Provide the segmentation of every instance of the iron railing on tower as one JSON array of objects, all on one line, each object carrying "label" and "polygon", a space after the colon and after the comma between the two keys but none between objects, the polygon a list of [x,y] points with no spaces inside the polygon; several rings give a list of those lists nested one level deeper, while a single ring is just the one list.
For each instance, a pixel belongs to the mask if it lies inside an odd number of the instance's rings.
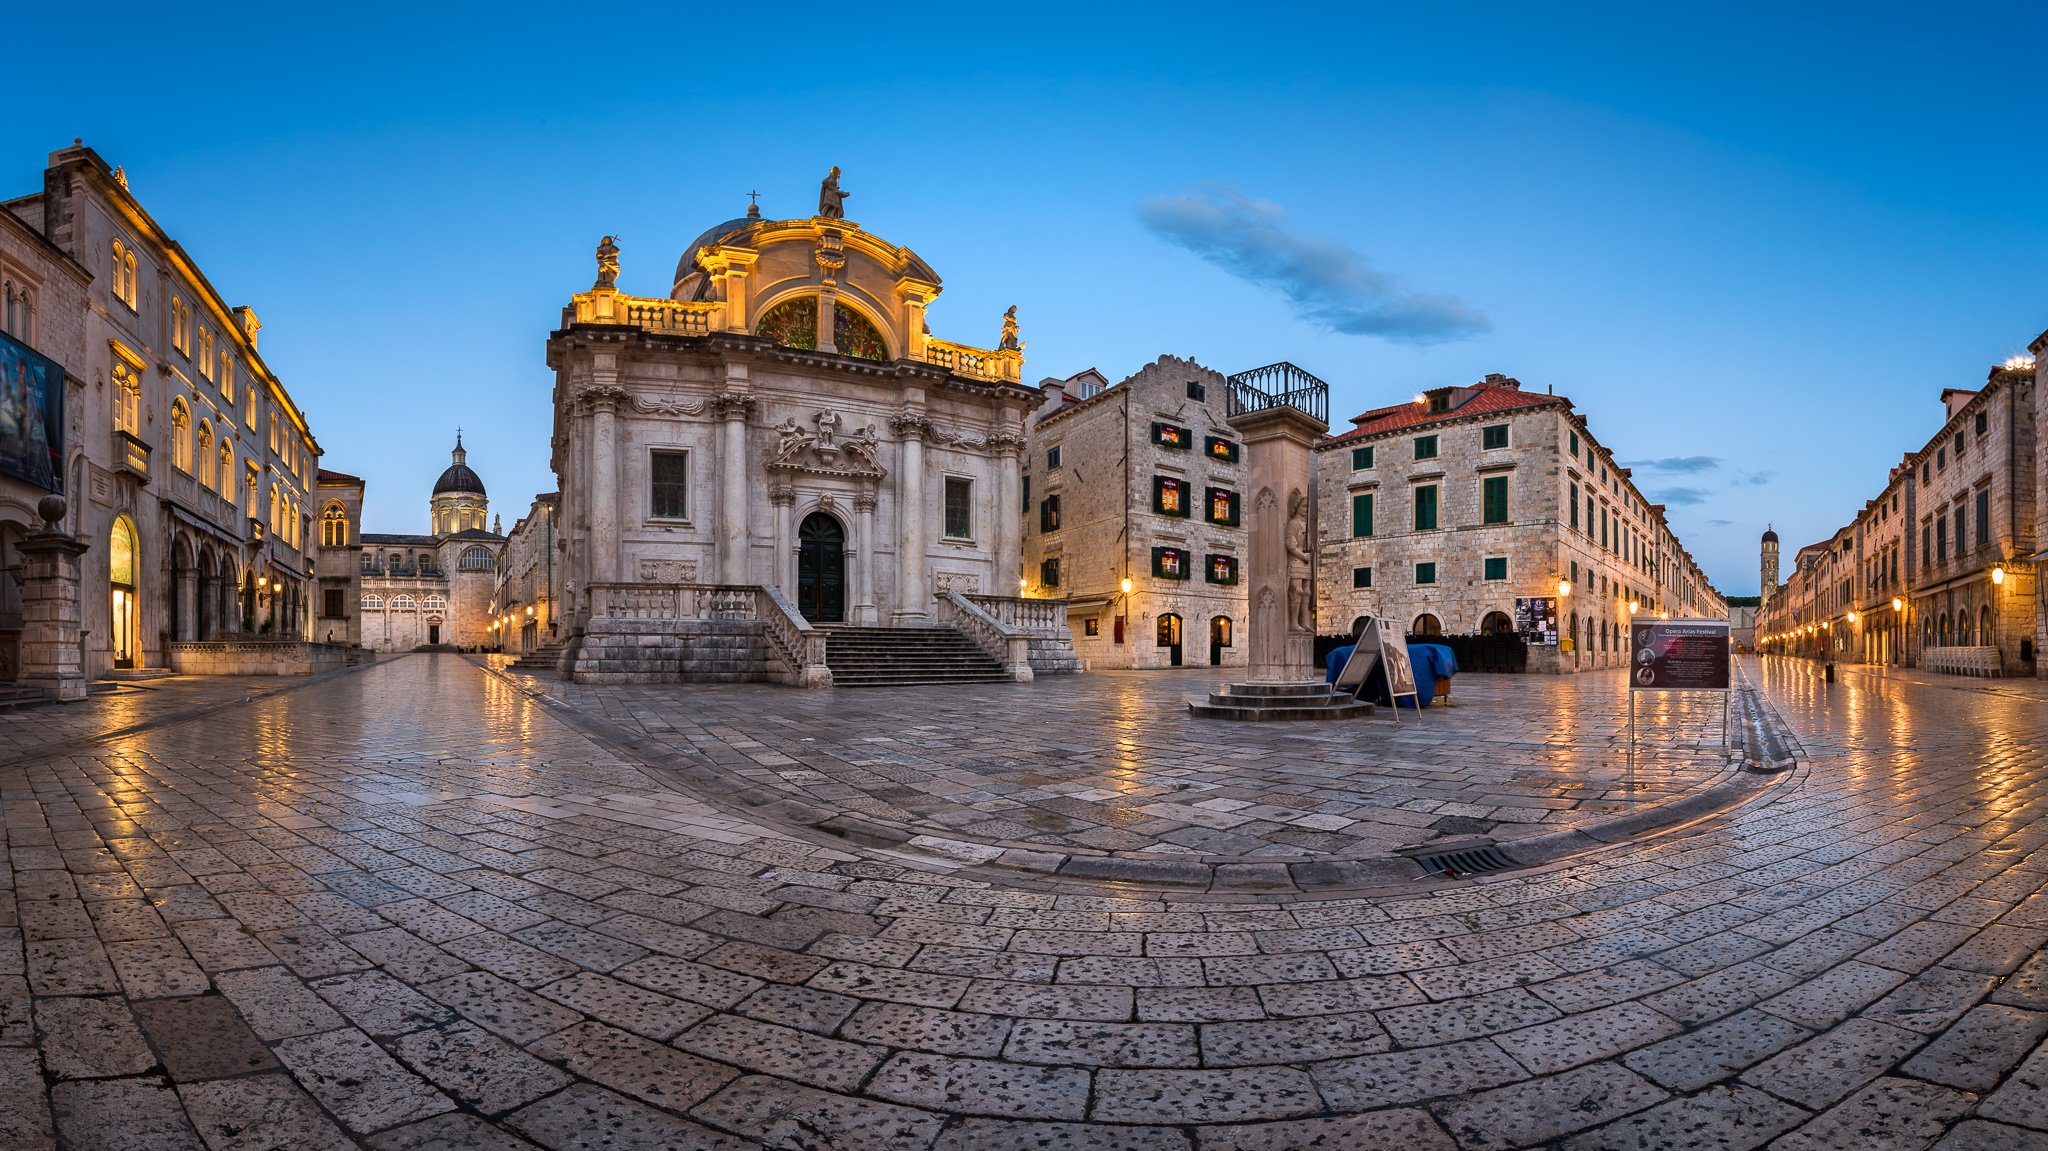
[{"label": "iron railing on tower", "polygon": [[1279,407],[1291,407],[1327,426],[1329,384],[1289,362],[1283,361],[1229,376],[1227,414],[1233,416]]}]

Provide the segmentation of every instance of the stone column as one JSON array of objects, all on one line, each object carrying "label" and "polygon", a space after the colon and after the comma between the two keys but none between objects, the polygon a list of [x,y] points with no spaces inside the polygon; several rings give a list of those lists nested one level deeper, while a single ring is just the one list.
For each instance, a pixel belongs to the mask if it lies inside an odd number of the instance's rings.
[{"label": "stone column", "polygon": [[875,603],[873,573],[873,554],[875,549],[874,514],[877,503],[877,496],[872,484],[864,487],[855,497],[856,521],[856,578],[854,623],[864,626],[873,626],[879,622],[877,607]]},{"label": "stone column", "polygon": [[897,498],[898,527],[896,607],[892,617],[895,623],[916,626],[924,624],[932,615],[926,576],[925,522],[927,513],[924,491],[923,442],[931,423],[913,410],[907,410],[890,422],[900,444]]},{"label": "stone column", "polygon": [[44,529],[17,544],[24,565],[20,585],[23,610],[21,685],[41,689],[60,702],[82,702],[88,695],[81,640],[81,557],[90,547],[63,533],[57,524],[65,514],[66,504],[61,496],[44,496],[38,510],[46,522]]},{"label": "stone column", "polygon": [[989,438],[989,447],[996,457],[997,489],[992,541],[994,574],[992,594],[1014,596],[1020,594],[1019,578],[1022,573],[1021,528],[1021,469],[1020,456],[1024,443],[1023,438],[1006,429]]},{"label": "stone column", "polygon": [[1309,494],[1311,446],[1328,425],[1290,406],[1275,406],[1233,416],[1228,421],[1244,443],[1251,508],[1248,520],[1249,676],[1252,683],[1293,683],[1322,680],[1313,660],[1313,588],[1314,504]]},{"label": "stone column", "polygon": [[618,503],[617,478],[617,407],[624,397],[623,391],[615,387],[594,387],[585,392],[584,399],[592,418],[590,484],[591,581],[601,583],[617,582],[618,578],[619,525],[622,517]]},{"label": "stone column", "polygon": [[771,578],[784,595],[794,600],[796,592],[793,564],[795,543],[792,534],[794,489],[785,476],[776,480],[770,488],[770,497],[774,510],[774,545]]},{"label": "stone column", "polygon": [[747,420],[755,400],[745,392],[748,371],[744,365],[728,365],[726,382],[730,390],[714,398],[714,409],[723,421],[720,455],[720,505],[717,544],[717,579],[721,584],[748,584],[749,536],[747,514],[750,479],[747,463]]}]

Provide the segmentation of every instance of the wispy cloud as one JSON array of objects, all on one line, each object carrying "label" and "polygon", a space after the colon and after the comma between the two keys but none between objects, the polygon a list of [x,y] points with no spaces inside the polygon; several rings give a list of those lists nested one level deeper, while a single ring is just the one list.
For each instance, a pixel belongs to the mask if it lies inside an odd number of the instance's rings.
[{"label": "wispy cloud", "polygon": [[1763,470],[1736,477],[1732,482],[1739,486],[1763,486],[1772,482],[1775,477],[1775,472]]},{"label": "wispy cloud", "polygon": [[1696,487],[1677,486],[1662,489],[1652,495],[1654,501],[1670,505],[1694,505],[1706,502],[1711,493],[1709,490]]},{"label": "wispy cloud", "polygon": [[1373,336],[1401,343],[1424,345],[1455,341],[1491,330],[1484,312],[1452,296],[1412,291],[1398,277],[1376,269],[1368,257],[1334,240],[1303,236],[1291,230],[1281,206],[1216,184],[1191,194],[1149,198],[1138,209],[1139,220],[1153,233],[1248,283],[1279,290],[1313,321],[1341,334]]},{"label": "wispy cloud", "polygon": [[1725,519],[1711,519],[1707,521],[1709,526],[1731,526],[1733,521]]},{"label": "wispy cloud", "polygon": [[1687,474],[1697,474],[1717,469],[1722,462],[1721,458],[1709,456],[1686,456],[1642,460],[1627,462],[1622,465],[1635,470],[1656,471]]}]

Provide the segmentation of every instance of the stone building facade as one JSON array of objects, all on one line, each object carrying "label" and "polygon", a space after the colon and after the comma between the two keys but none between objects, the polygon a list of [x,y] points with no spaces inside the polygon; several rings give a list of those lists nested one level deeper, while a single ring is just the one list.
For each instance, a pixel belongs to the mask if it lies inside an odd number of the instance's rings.
[{"label": "stone building facade", "polygon": [[438,478],[429,502],[429,523],[443,529],[425,535],[365,533],[361,538],[360,583],[361,643],[381,653],[440,647],[464,651],[490,650],[497,646],[493,607],[496,593],[496,571],[504,541],[500,534],[482,526],[489,505],[483,483],[467,463],[459,435],[448,467]]},{"label": "stone building facade", "polygon": [[560,597],[559,570],[556,553],[556,523],[559,507],[559,492],[536,495],[528,513],[518,519],[507,534],[498,569],[495,606],[501,650],[514,654],[525,654],[560,638],[557,614]]},{"label": "stone building facade", "polygon": [[314,637],[323,642],[353,647],[362,645],[362,612],[363,543],[361,521],[365,484],[360,477],[320,468],[317,476],[318,536],[316,556],[317,597],[314,602]]},{"label": "stone building facade", "polygon": [[617,246],[600,245],[598,283],[573,297],[547,347],[556,376],[552,464],[560,482],[559,571],[568,624],[580,636],[564,662],[570,675],[674,676],[690,637],[733,622],[771,629],[785,655],[817,626],[926,628],[941,625],[954,593],[1017,598],[1021,551],[1019,458],[1025,415],[1038,397],[1020,382],[1023,351],[1013,316],[1004,317],[992,350],[941,340],[930,335],[925,311],[941,290],[938,275],[922,258],[844,218],[836,174],[825,182],[816,216],[778,221],[750,214],[711,227],[684,249],[665,298],[619,293]]},{"label": "stone building facade", "polygon": [[1770,601],[1759,624],[1765,650],[1847,662],[1906,664],[1943,672],[1984,675],[2040,675],[2041,609],[2036,579],[2043,495],[2038,446],[2039,402],[2035,362],[2016,361],[1990,369],[1983,388],[1943,390],[1943,424],[1925,444],[1890,470],[1884,490],[1828,540],[1804,548],[1783,590]]},{"label": "stone building facade", "polygon": [[1246,620],[1243,448],[1227,422],[1226,377],[1190,359],[1163,356],[1112,387],[1094,370],[1040,385],[1045,398],[1029,424],[1024,470],[1024,559],[1026,595],[1063,599],[1075,651],[1089,668],[1245,666],[1246,650],[1239,634]]},{"label": "stone building facade", "polygon": [[1662,507],[1646,499],[1566,397],[1524,391],[1514,379],[1491,374],[1473,386],[1432,389],[1413,401],[1367,411],[1316,447],[1316,484],[1319,507],[1318,630],[1349,634],[1363,615],[1394,618],[1414,634],[1507,634],[1521,630],[1516,600],[1529,601],[1552,620],[1556,643],[1531,643],[1528,670],[1566,672],[1625,664],[1627,620],[1637,611],[1683,618],[1726,618],[1726,605],[1671,529]]},{"label": "stone building facade", "polygon": [[[86,383],[85,331],[92,272],[12,212],[0,211],[0,348],[0,685],[13,685],[23,673],[24,601],[20,578],[28,566],[18,546],[27,535],[43,529],[37,506],[46,495],[63,494],[62,473],[83,412]],[[45,382],[51,368],[32,359],[39,356],[55,365],[55,381]],[[53,392],[57,419],[53,424],[45,405]],[[75,620],[67,633],[75,644],[78,627]]]},{"label": "stone building facade", "polygon": [[[46,295],[35,305],[37,327],[69,353],[63,488],[69,508],[62,528],[91,549],[85,555],[81,622],[88,676],[178,667],[178,643],[228,639],[300,640],[311,634],[313,575],[312,496],[320,451],[305,416],[257,351],[259,323],[250,308],[228,305],[194,260],[142,207],[123,174],[81,143],[50,154],[41,190],[0,203],[0,211],[39,234],[42,250],[62,253],[92,276],[82,306]],[[69,292],[74,273],[38,273],[44,292]]]}]

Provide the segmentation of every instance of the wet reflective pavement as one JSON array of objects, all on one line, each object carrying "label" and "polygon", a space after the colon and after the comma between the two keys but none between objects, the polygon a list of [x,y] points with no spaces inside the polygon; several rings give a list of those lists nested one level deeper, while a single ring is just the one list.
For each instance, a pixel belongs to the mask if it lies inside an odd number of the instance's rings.
[{"label": "wet reflective pavement", "polygon": [[[1041,811],[1083,778],[1204,783],[1136,798],[1182,813],[1271,807],[1220,832],[1266,822],[1223,855],[1287,848],[1284,798],[1325,790],[1353,809],[1407,810],[1421,765],[1491,795],[1526,770],[1578,810],[1582,781],[1610,791],[1612,740],[1489,735],[1520,691],[1593,734],[1614,727],[1594,681],[1467,679],[1431,741],[1387,723],[1345,736],[1218,734],[1166,752],[1147,702],[1171,682],[1084,676],[1111,701],[1090,710],[1076,681],[936,694],[665,688],[560,693],[636,743],[587,734],[523,685],[451,656],[412,656],[245,703],[249,682],[169,681],[153,693],[0,718],[0,801],[8,869],[0,910],[0,1148],[979,1148],[2040,1147],[2048,1144],[2048,791],[2042,780],[2048,697],[2040,685],[1851,671],[1829,686],[1800,664],[1749,665],[1807,753],[1803,772],[1727,814],[1559,865],[1381,896],[1228,898],[1107,884],[1052,889],[920,846],[861,847],[689,789],[688,779],[742,759],[765,772],[747,785],[821,806],[884,802],[942,842],[1054,846],[948,821],[1001,799]],[[1696,787],[1714,770],[1698,736],[1662,798]],[[878,797],[857,771],[942,800]],[[804,777],[821,755],[847,764],[831,783]],[[1223,772],[1256,752],[1254,789]],[[1015,823],[1071,844],[1089,827],[1045,827]],[[1111,796],[1081,799],[1103,812],[1144,809]],[[1147,843],[1192,847],[1156,824]]]}]

